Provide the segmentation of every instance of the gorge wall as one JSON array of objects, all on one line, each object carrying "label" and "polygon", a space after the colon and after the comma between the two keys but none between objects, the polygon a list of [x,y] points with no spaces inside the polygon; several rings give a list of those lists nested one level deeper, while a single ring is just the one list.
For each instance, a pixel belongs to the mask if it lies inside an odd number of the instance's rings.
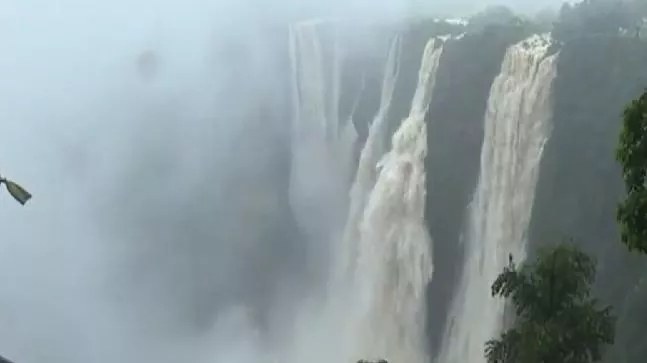
[{"label": "gorge wall", "polygon": [[[431,37],[440,37],[444,43],[426,121],[428,126],[428,153],[425,165],[427,174],[426,221],[433,240],[434,275],[427,289],[427,334],[432,357],[437,356],[448,324],[447,318],[465,263],[465,239],[468,209],[479,179],[479,168],[484,139],[484,122],[491,87],[501,69],[504,56],[510,47],[534,33],[536,29],[515,23],[489,26],[477,31],[448,27],[446,23],[429,20],[355,32],[347,28],[335,37],[328,34],[319,40],[324,44],[335,44],[347,50],[342,56],[339,120],[351,117],[358,133],[357,158],[380,102],[379,88],[389,43],[397,33],[401,36],[400,70],[395,82],[393,99],[387,117],[392,133],[407,115],[414,92],[425,44]],[[620,242],[615,220],[615,206],[623,191],[619,169],[614,159],[614,151],[620,127],[620,114],[625,103],[637,96],[647,84],[647,41],[638,37],[604,33],[590,33],[554,41],[549,53],[556,54],[556,78],[552,81],[550,95],[550,131],[540,159],[538,177],[528,230],[520,231],[530,256],[538,247],[570,238],[597,258],[599,266],[596,291],[602,301],[613,304],[620,316],[617,343],[608,356],[636,363],[644,354],[632,340],[640,329],[634,319],[626,319],[628,312],[645,316],[636,300],[643,290],[636,288],[647,270],[644,258],[630,254]],[[352,42],[373,44],[371,53],[353,51]]]}]

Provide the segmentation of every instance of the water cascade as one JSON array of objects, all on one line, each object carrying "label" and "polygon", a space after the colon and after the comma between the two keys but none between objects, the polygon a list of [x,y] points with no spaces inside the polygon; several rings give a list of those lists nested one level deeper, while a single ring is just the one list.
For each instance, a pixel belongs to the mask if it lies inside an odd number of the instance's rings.
[{"label": "water cascade", "polygon": [[356,242],[361,238],[360,231],[360,224],[366,204],[377,179],[378,171],[376,166],[385,153],[388,129],[388,123],[387,116],[391,103],[395,86],[399,71],[399,62],[401,50],[401,38],[398,34],[392,42],[388,55],[383,79],[379,109],[369,128],[368,135],[360,154],[358,166],[350,192],[350,200],[349,211],[340,248],[340,265],[336,270],[337,276],[333,276],[334,292],[337,286],[343,288],[354,267],[357,256],[357,247]]},{"label": "water cascade", "polygon": [[[352,174],[353,152],[357,134],[351,119],[339,119],[339,106],[341,69],[344,52],[336,27],[327,28],[325,22],[310,21],[293,25],[290,30],[290,47],[293,76],[293,100],[294,110],[292,128],[292,160],[290,180],[290,201],[298,223],[310,243],[312,253],[309,265],[320,265],[315,269],[318,274],[326,269],[324,265],[328,262],[326,245],[341,234],[347,207],[347,182]],[[333,31],[333,42],[323,42],[322,35],[326,31]]]},{"label": "water cascade", "polygon": [[[424,362],[427,358],[424,328],[425,316],[425,289],[432,276],[432,244],[424,219],[426,184],[425,158],[427,151],[427,130],[425,119],[443,46],[443,40],[432,38],[425,47],[418,80],[409,115],[394,134],[388,151],[388,115],[400,66],[401,38],[396,36],[390,46],[383,78],[380,104],[361,153],[353,184],[341,194],[348,202],[340,228],[343,233],[326,235],[331,251],[331,272],[326,303],[305,303],[306,308],[298,312],[286,361],[329,361],[354,362],[358,360],[383,358],[395,362]],[[293,170],[291,185],[296,214],[328,209],[332,192],[322,196],[311,184],[334,181],[343,176],[351,138],[344,138],[344,128],[352,129],[352,121],[338,119],[334,98],[340,94],[335,88],[339,81],[331,81],[328,76],[337,77],[339,65],[324,67],[321,44],[316,23],[304,23],[291,28],[291,46],[295,85],[295,116],[293,128]],[[332,51],[333,64],[341,56],[339,47]],[[301,219],[318,220],[311,214]],[[324,180],[313,181],[316,176]]]},{"label": "water cascade", "polygon": [[[428,43],[423,54],[417,87],[412,103],[410,113],[392,137],[392,149],[378,162],[367,167],[377,168],[378,174],[374,186],[368,195],[358,230],[357,238],[346,243],[357,243],[357,256],[354,274],[349,280],[353,282],[356,302],[356,354],[369,359],[383,358],[393,362],[424,362],[427,356],[424,331],[425,313],[425,290],[433,271],[431,248],[431,240],[424,221],[426,190],[425,158],[427,151],[427,131],[425,119],[435,81],[435,76],[442,50],[442,42],[433,38]],[[364,152],[373,154],[373,143],[367,143]],[[361,178],[364,165],[360,164],[357,181]],[[365,157],[362,162],[373,162],[374,158]]]},{"label": "water cascade", "polygon": [[511,253],[517,261],[524,261],[526,250],[527,232],[531,215],[541,156],[550,131],[552,82],[556,75],[556,65],[557,54],[549,54],[550,38],[544,35],[535,35],[510,47],[506,53],[500,71],[491,88],[485,118],[484,139],[481,152],[479,180],[470,205],[466,229],[465,260],[459,287],[452,304],[439,361],[443,363],[475,363],[484,362],[484,343],[501,333],[503,321],[504,301],[491,297],[491,284],[507,264]]}]

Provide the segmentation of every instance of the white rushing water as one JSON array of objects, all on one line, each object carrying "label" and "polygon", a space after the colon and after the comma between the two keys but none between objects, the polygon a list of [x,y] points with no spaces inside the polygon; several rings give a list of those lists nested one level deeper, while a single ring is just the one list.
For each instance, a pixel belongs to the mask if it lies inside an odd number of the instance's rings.
[{"label": "white rushing water", "polygon": [[[351,279],[356,285],[357,312],[355,332],[359,338],[356,342],[357,354],[364,358],[373,359],[383,358],[393,362],[424,362],[427,356],[424,331],[425,317],[425,289],[432,276],[432,244],[424,219],[426,195],[426,182],[425,160],[427,149],[427,132],[425,117],[435,82],[435,77],[442,49],[442,42],[432,38],[428,43],[424,52],[419,73],[419,78],[410,113],[392,137],[392,149],[376,164],[369,165],[379,171],[375,184],[368,196],[359,227],[359,237],[346,243],[357,243],[357,266]],[[368,142],[364,149],[372,152],[372,145]],[[365,158],[364,162],[371,162],[375,159]]]},{"label": "white rushing water", "polygon": [[[319,32],[326,23],[316,22],[305,22],[293,25],[290,30],[290,48],[293,73],[293,95],[294,113],[292,127],[292,160],[290,182],[290,200],[297,222],[314,246],[325,246],[329,240],[340,235],[347,206],[346,192],[352,173],[353,150],[357,135],[351,119],[340,119],[339,112],[341,69],[344,48],[339,43],[339,36],[332,37],[335,40],[326,54]],[[312,263],[318,260],[326,261],[323,257],[324,247],[312,253],[317,257]]]},{"label": "white rushing water", "polygon": [[[427,132],[425,117],[430,100],[443,42],[437,39],[430,40],[425,49],[410,113],[392,137],[391,150],[387,151],[389,111],[399,70],[401,40],[399,36],[392,41],[385,67],[380,104],[369,130],[367,140],[362,150],[352,186],[344,195],[350,197],[342,236],[328,236],[333,247],[327,302],[306,304],[305,310],[297,312],[295,327],[285,361],[332,361],[353,363],[360,359],[386,359],[393,362],[422,362],[427,360],[425,337],[425,289],[432,276],[432,244],[424,219],[426,184],[425,158],[427,151]],[[308,140],[295,140],[296,144],[308,144],[325,137],[327,120],[322,123],[327,98],[337,94],[324,91],[332,83],[324,80],[321,63],[321,48],[314,25],[306,24],[292,30],[292,57],[296,66],[297,114],[294,137],[304,137],[304,129],[312,130]],[[309,183],[309,175],[293,173],[293,178],[306,178],[295,181],[294,185]],[[304,146],[293,149],[293,153],[312,151]]]},{"label": "white rushing water", "polygon": [[360,231],[360,225],[365,207],[378,175],[377,164],[386,152],[386,146],[388,127],[387,117],[391,104],[396,82],[399,72],[399,63],[401,52],[401,38],[398,34],[393,40],[389,50],[383,79],[379,109],[369,128],[368,135],[360,154],[358,166],[350,192],[350,200],[349,211],[344,230],[344,234],[340,244],[339,267],[332,271],[337,274],[333,279],[333,283],[342,289],[347,280],[348,276],[352,276],[352,271],[355,267],[355,261],[357,257],[357,247],[356,242],[361,238]]},{"label": "white rushing water", "polygon": [[496,337],[502,330],[504,306],[503,300],[491,297],[491,284],[508,263],[509,254],[513,254],[515,261],[523,261],[526,254],[527,233],[533,205],[539,165],[544,146],[550,133],[552,82],[556,75],[556,54],[548,55],[549,37],[536,35],[508,48],[499,73],[491,88],[485,118],[484,140],[482,145],[479,180],[470,206],[467,223],[464,267],[459,288],[452,305],[440,356],[440,363],[475,363],[484,362],[484,344],[488,340]]}]

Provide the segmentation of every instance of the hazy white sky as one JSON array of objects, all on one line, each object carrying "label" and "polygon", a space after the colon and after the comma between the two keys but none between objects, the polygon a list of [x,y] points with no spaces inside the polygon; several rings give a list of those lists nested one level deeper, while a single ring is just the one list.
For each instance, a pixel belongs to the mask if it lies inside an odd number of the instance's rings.
[{"label": "hazy white sky", "polygon": [[433,1],[428,1],[430,8],[434,11],[460,14],[462,15],[475,13],[484,7],[484,4],[493,5],[506,5],[518,12],[531,13],[541,10],[547,7],[557,7],[561,5],[562,1],[560,0],[537,0],[533,1],[525,0],[497,0],[486,1],[464,0],[435,0]]}]

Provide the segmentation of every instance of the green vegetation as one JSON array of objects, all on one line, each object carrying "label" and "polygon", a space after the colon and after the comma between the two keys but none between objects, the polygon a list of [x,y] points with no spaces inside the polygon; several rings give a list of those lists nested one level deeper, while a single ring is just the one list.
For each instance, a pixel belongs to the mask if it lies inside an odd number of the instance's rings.
[{"label": "green vegetation", "polygon": [[[501,48],[531,32],[552,30],[554,49],[561,51],[557,63],[558,76],[553,85],[553,130],[544,150],[529,236],[529,249],[535,252],[546,239],[553,240],[564,235],[573,236],[576,245],[585,253],[599,261],[596,277],[586,284],[593,302],[597,298],[601,307],[612,306],[618,317],[612,339],[599,342],[600,354],[597,359],[609,363],[643,363],[647,360],[647,265],[643,255],[631,253],[626,247],[647,253],[647,188],[644,180],[647,176],[647,94],[633,101],[625,111],[623,136],[619,147],[617,138],[620,131],[619,113],[628,101],[639,96],[647,84],[647,26],[641,18],[647,17],[647,0],[586,0],[564,5],[560,12],[546,12],[530,20],[512,14],[503,7],[489,8],[471,18],[469,24],[455,31],[466,35],[459,40],[448,42],[444,49],[429,117],[436,131],[430,134],[428,168],[444,178],[428,178],[429,205],[456,206],[442,209],[429,207],[428,223],[440,245],[437,272],[454,277],[451,262],[460,257],[461,250],[457,247],[462,226],[458,221],[466,219],[460,206],[466,205],[478,173],[478,162],[483,138],[481,122],[488,88],[500,67],[498,43],[505,43]],[[536,358],[552,346],[563,350],[550,363],[559,362],[575,342],[558,346],[556,340],[532,338],[532,334],[559,330],[553,324],[521,315],[510,324],[509,336],[494,337],[501,348],[509,347],[511,354],[523,353]],[[448,307],[438,297],[449,294],[443,285],[432,280],[430,326],[442,326]],[[434,328],[431,339],[432,351],[438,351],[444,331]],[[492,349],[490,362],[505,363],[514,359],[496,359]],[[561,328],[582,328],[578,320]],[[510,294],[511,318],[517,307]],[[569,362],[595,361],[592,355],[586,360],[562,359]],[[519,359],[515,362],[532,363],[542,360]],[[475,79],[482,79],[483,87],[475,87]],[[528,259],[527,264],[537,265],[540,260]],[[622,163],[623,177],[614,156]],[[526,268],[518,265],[517,275]],[[523,330],[530,326],[542,331]],[[558,274],[560,284],[566,278]]]},{"label": "green vegetation", "polygon": [[477,32],[493,26],[514,26],[519,24],[522,22],[521,18],[514,14],[512,10],[505,6],[497,5],[495,6],[488,6],[482,11],[470,17],[468,29],[472,32]]},{"label": "green vegetation", "polygon": [[[492,296],[507,298],[513,307],[515,320],[512,326],[497,338],[485,343],[485,355],[489,363],[510,363],[514,362],[535,363],[552,362],[586,363],[602,361],[605,357],[605,351],[616,339],[616,318],[609,305],[603,305],[593,296],[592,289],[596,273],[596,265],[593,259],[573,245],[564,244],[540,250],[537,258],[519,267],[514,264],[512,260],[492,285]],[[617,221],[621,231],[621,241],[631,250],[647,254],[647,90],[627,104],[622,115],[622,128],[614,156],[622,167],[622,178],[626,192],[617,209]],[[644,346],[645,298],[647,294],[647,273],[639,273],[645,270],[644,264],[638,264],[639,277],[622,306],[621,322],[624,332],[619,332],[620,345],[605,358],[610,362],[642,362],[646,353]]]},{"label": "green vegetation", "polygon": [[601,0],[585,0],[574,4],[568,3],[564,3],[560,11],[558,18],[553,27],[553,36],[562,40],[567,40],[584,35],[616,35],[623,30],[628,35],[638,35],[642,23],[642,19],[647,13],[647,8],[643,0],[629,0],[623,1]]},{"label": "green vegetation", "polygon": [[0,184],[4,184],[7,190],[12,197],[18,202],[23,206],[32,196],[31,194],[18,184],[14,182],[0,176]]},{"label": "green vegetation", "polygon": [[591,286],[595,278],[596,268],[595,262],[586,254],[575,247],[567,244],[563,244],[556,247],[540,250],[537,259],[518,268],[510,257],[510,263],[499,276],[492,285],[492,295],[509,299],[513,303],[516,319],[515,324],[497,339],[486,342],[485,355],[489,363],[511,363],[515,362],[532,363],[585,363],[601,361],[605,346],[613,343],[615,334],[615,319],[609,306],[601,307],[591,293]]},{"label": "green vegetation", "polygon": [[623,114],[623,127],[615,156],[622,166],[623,178],[627,193],[625,199],[618,205],[617,218],[620,225],[622,242],[631,250],[637,250],[647,254],[647,187],[646,183],[647,173],[647,90],[640,97],[630,102],[626,107]]}]

